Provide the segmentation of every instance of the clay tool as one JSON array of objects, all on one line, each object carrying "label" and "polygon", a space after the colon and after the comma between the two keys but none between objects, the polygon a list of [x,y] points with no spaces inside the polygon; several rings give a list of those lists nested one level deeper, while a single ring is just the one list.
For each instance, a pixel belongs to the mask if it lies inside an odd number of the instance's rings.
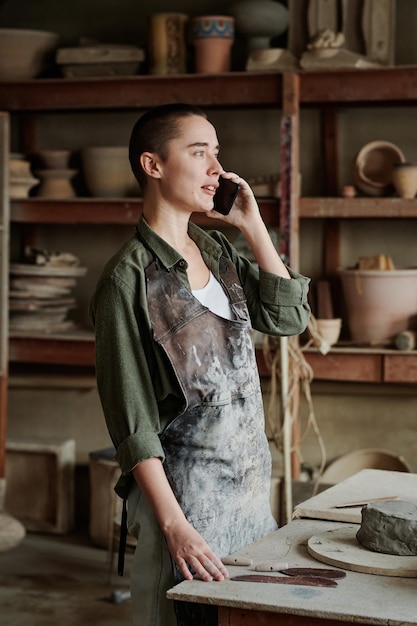
[{"label": "clay tool", "polygon": [[228,557],[223,557],[221,560],[224,565],[248,566],[252,566],[253,564],[253,560],[249,558],[242,557],[236,556],[226,556]]},{"label": "clay tool", "polygon": [[306,586],[329,587],[337,587],[337,583],[336,580],[328,578],[321,578],[317,576],[271,576],[259,574],[248,574],[246,575],[242,575],[231,577],[230,580],[235,581],[248,582],[282,584],[289,584]]},{"label": "clay tool", "polygon": [[288,563],[280,561],[269,561],[263,563],[257,564],[251,569],[262,572],[279,572],[288,569]]},{"label": "clay tool", "polygon": [[397,500],[399,496],[387,496],[386,497],[370,498],[365,500],[359,501],[355,501],[336,505],[332,508],[347,508],[363,506],[374,502],[385,501]]},{"label": "clay tool", "polygon": [[290,576],[300,576],[317,577],[335,579],[340,579],[346,577],[346,572],[341,570],[309,567],[295,567],[291,568],[285,568],[280,572]]}]

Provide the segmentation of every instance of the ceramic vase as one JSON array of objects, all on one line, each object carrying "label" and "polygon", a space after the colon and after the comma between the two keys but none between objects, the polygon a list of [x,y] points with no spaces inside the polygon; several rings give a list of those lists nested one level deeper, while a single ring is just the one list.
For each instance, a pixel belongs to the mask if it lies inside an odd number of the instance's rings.
[{"label": "ceramic vase", "polygon": [[181,13],[158,13],[150,16],[149,20],[148,39],[148,48],[150,60],[150,73],[154,75],[168,75],[185,73],[187,64],[186,49],[186,44],[185,40],[186,36],[185,28],[188,21],[188,16]]},{"label": "ceramic vase", "polygon": [[194,46],[195,56],[195,72],[205,74],[222,73],[230,71],[231,59],[231,50],[234,39],[234,18],[229,16],[201,16],[192,19],[191,28],[191,39]]},{"label": "ceramic vase", "polygon": [[235,19],[236,30],[244,35],[248,38],[248,46],[249,50],[269,48],[271,44],[271,38],[282,34],[287,29],[289,22],[289,16],[288,9],[278,2],[271,0],[243,0],[232,5],[231,12]]},{"label": "ceramic vase", "polygon": [[40,180],[40,184],[37,190],[36,195],[40,197],[55,199],[66,199],[75,197],[76,194],[71,182],[71,179],[78,173],[77,170],[65,169],[46,169],[36,171],[36,175]]},{"label": "ceramic vase", "polygon": [[417,164],[415,163],[403,162],[405,163],[399,163],[393,166],[392,175],[392,181],[397,192],[400,197],[406,199],[412,199],[416,196],[417,190]]},{"label": "ceramic vase", "polygon": [[28,197],[30,191],[39,181],[32,174],[30,161],[26,159],[23,155],[14,153],[9,156],[9,191],[10,199],[20,199]]}]

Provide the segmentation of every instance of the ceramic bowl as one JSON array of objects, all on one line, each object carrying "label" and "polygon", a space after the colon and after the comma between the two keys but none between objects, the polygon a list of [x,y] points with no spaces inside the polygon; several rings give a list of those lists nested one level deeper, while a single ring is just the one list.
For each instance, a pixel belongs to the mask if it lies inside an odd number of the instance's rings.
[{"label": "ceramic bowl", "polygon": [[321,477],[320,482],[328,484],[334,484],[345,480],[354,474],[364,469],[379,469],[389,471],[405,472],[407,473],[412,471],[409,463],[403,457],[399,456],[394,453],[387,450],[375,448],[366,448],[353,451],[334,460],[326,469]]},{"label": "ceramic bowl", "polygon": [[7,28],[0,28],[0,81],[11,81],[31,79],[37,77],[47,66],[49,57],[57,47],[59,38],[57,34],[45,31]]},{"label": "ceramic bowl", "polygon": [[101,197],[125,197],[139,195],[139,188],[131,169],[128,157],[128,148],[119,146],[112,147],[108,146],[94,146],[84,148],[81,152],[81,156],[84,176],[86,185],[92,196]]},{"label": "ceramic bowl", "polygon": [[[336,344],[339,338],[341,330],[342,324],[341,318],[323,319],[317,318],[319,319],[315,319],[316,329],[321,338],[330,346]],[[316,346],[320,347],[320,341],[313,338],[313,342]]]},{"label": "ceramic bowl", "polygon": [[62,150],[43,150],[38,153],[40,159],[44,168],[49,169],[67,169],[71,153],[69,150],[60,149]]},{"label": "ceramic bowl", "polygon": [[353,173],[356,186],[366,195],[375,196],[382,196],[387,195],[393,192],[392,175],[394,166],[398,163],[405,162],[405,157],[400,148],[391,142],[378,140],[369,143],[363,146],[358,152],[354,161]]}]

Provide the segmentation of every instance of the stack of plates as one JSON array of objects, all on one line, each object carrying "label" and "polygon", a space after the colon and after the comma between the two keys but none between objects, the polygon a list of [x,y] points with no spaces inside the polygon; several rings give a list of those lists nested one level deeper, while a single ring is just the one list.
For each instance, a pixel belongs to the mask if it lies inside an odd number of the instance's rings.
[{"label": "stack of plates", "polygon": [[10,330],[20,330],[54,332],[61,332],[73,329],[75,324],[67,318],[68,312],[76,306],[76,301],[72,294],[77,278],[85,275],[87,269],[79,266],[58,267],[25,263],[19,264],[11,263],[10,268],[10,280],[9,303],[10,318],[9,322]]}]

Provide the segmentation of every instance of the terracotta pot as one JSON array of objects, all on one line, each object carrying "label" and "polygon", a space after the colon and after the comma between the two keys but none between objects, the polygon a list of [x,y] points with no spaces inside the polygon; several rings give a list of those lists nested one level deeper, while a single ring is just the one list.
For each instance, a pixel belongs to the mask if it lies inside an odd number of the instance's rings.
[{"label": "terracotta pot", "polygon": [[195,72],[207,74],[228,72],[230,69],[231,48],[234,40],[234,18],[229,16],[202,16],[193,18],[192,23],[191,37],[195,51]]},{"label": "terracotta pot", "polygon": [[178,74],[186,72],[186,54],[185,27],[188,20],[188,16],[181,13],[158,13],[150,16],[149,20],[148,39],[148,47],[150,59],[150,73],[155,75]]},{"label": "terracotta pot", "polygon": [[361,344],[371,344],[375,345],[393,342],[397,334],[405,330],[417,327],[417,269],[399,269],[397,270],[339,270],[347,309],[348,323],[352,340]]},{"label": "terracotta pot", "polygon": [[94,196],[99,197],[123,197],[139,195],[139,188],[130,166],[127,147],[111,147],[95,146],[84,148],[81,152],[81,156],[85,181],[89,192]]},{"label": "terracotta pot", "polygon": [[394,165],[392,173],[392,181],[397,192],[400,197],[406,199],[412,199],[416,196],[417,190],[417,164],[405,162]]}]

